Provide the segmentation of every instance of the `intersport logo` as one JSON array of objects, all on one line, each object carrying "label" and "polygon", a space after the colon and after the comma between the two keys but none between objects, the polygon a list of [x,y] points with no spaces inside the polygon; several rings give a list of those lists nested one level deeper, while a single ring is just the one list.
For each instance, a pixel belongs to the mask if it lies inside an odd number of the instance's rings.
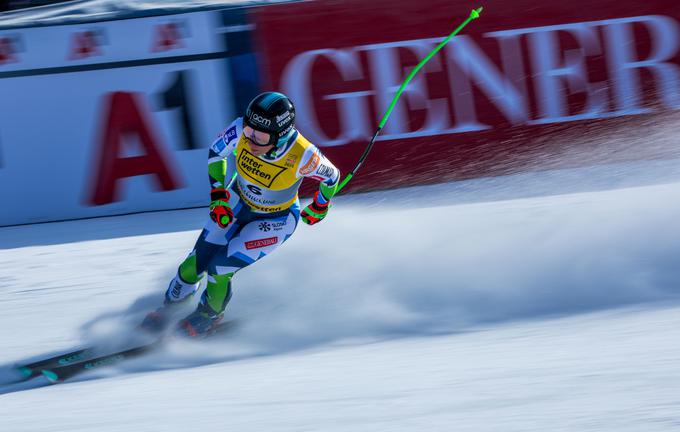
[{"label": "intersport logo", "polygon": [[320,157],[316,154],[312,154],[312,156],[308,162],[300,169],[300,174],[304,176],[309,174],[313,172],[318,166],[320,162]]}]

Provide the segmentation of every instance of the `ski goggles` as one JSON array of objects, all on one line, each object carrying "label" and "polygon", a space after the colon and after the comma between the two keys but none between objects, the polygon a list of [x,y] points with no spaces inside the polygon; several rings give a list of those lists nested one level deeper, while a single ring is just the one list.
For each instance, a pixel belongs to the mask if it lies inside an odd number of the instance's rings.
[{"label": "ski goggles", "polygon": [[246,139],[255,146],[264,147],[270,146],[272,144],[271,141],[272,135],[269,133],[255,130],[249,126],[244,125],[243,130],[243,134]]}]

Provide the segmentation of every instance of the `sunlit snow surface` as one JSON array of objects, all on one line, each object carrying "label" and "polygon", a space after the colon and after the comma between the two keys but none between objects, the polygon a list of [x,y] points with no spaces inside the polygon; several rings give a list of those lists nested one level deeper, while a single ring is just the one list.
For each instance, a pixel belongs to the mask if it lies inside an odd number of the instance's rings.
[{"label": "sunlit snow surface", "polygon": [[[39,380],[0,389],[0,431],[175,431],[198,430],[275,431],[676,431],[680,429],[680,183],[534,196],[521,188],[518,179],[497,179],[337,198],[328,220],[314,227],[302,226],[283,248],[237,275],[228,317],[233,324],[229,331],[202,342],[173,340],[156,353],[52,387]],[[205,208],[0,229],[0,363],[7,364],[90,341],[115,344],[134,336],[128,329],[161,300],[162,291],[196,238],[205,217]]]}]

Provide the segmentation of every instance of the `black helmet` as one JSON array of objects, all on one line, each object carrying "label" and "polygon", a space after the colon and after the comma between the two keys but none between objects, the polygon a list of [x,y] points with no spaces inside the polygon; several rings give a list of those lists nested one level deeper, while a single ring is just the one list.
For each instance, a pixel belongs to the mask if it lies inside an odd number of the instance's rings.
[{"label": "black helmet", "polygon": [[244,124],[258,131],[266,132],[271,134],[270,144],[274,144],[279,147],[285,144],[290,138],[294,132],[295,109],[293,104],[284,94],[276,92],[266,92],[259,95],[252,100],[248,106],[244,118]]}]

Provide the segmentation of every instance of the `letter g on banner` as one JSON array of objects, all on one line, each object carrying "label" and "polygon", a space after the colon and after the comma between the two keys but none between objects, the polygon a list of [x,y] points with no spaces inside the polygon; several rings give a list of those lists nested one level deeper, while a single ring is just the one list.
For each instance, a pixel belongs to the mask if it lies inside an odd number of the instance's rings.
[{"label": "letter g on banner", "polygon": [[320,49],[302,53],[291,59],[282,72],[281,84],[284,91],[294,102],[298,113],[297,126],[310,141],[325,146],[334,146],[347,144],[354,139],[362,139],[371,134],[370,129],[367,98],[370,92],[358,92],[324,96],[325,100],[337,100],[339,114],[337,120],[340,125],[340,133],[338,137],[332,138],[328,137],[324,131],[316,113],[312,88],[312,69],[317,59],[324,57],[331,61],[338,71],[342,80],[347,81],[359,80],[364,78],[361,63],[357,54],[354,50]]}]

